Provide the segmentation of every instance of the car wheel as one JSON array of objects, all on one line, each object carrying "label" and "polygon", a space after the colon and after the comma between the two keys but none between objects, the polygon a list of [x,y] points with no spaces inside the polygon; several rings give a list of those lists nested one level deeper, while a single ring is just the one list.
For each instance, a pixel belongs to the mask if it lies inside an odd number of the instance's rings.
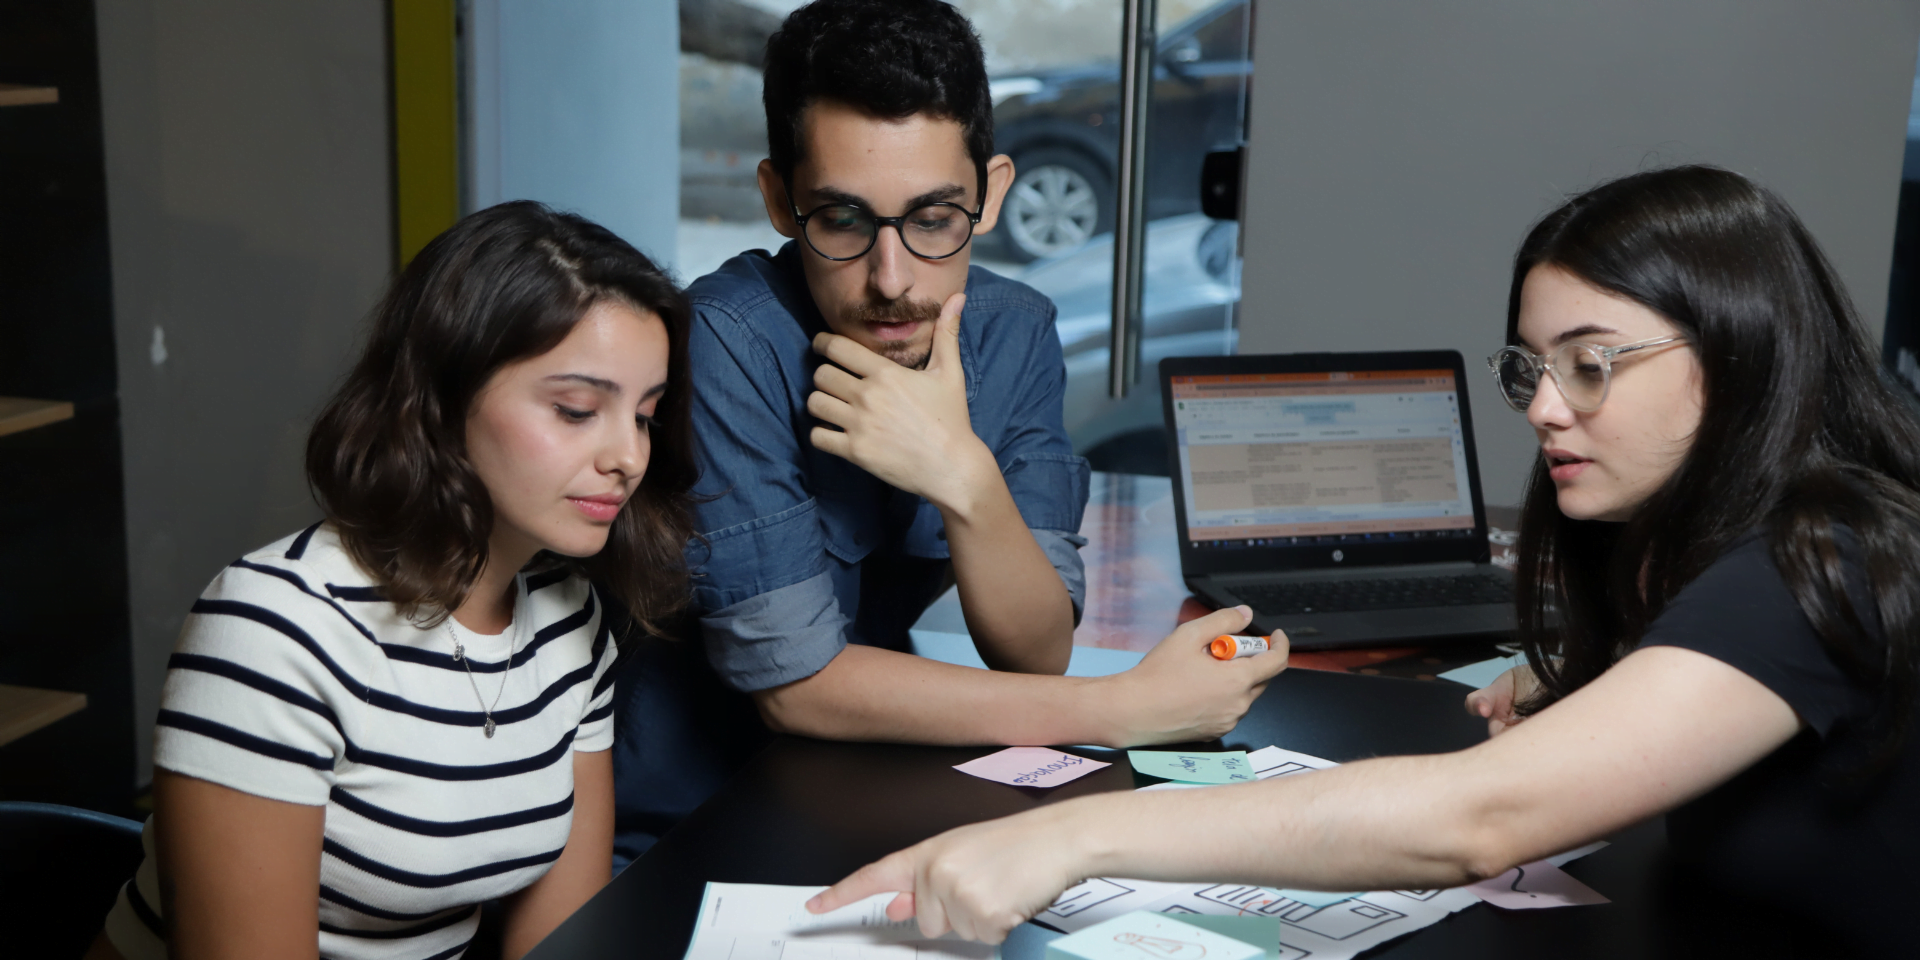
[{"label": "car wheel", "polygon": [[1072,150],[1042,149],[1023,154],[1015,160],[1016,176],[1002,207],[1001,219],[1007,253],[1022,263],[1076,249],[1096,234],[1110,230],[1114,200],[1106,173],[1091,160]]}]

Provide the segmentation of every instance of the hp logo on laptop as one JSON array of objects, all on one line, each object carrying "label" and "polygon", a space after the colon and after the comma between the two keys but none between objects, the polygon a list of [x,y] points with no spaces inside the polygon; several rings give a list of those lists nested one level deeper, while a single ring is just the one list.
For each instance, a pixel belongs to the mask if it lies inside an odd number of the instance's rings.
[{"label": "hp logo on laptop", "polygon": [[1332,559],[1336,562],[1340,562],[1344,560],[1344,551],[1337,549],[1332,552]]}]

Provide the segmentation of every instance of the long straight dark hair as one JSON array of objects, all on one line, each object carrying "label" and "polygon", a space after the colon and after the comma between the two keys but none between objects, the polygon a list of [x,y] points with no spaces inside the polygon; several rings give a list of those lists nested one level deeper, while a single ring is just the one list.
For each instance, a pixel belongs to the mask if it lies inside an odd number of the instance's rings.
[{"label": "long straight dark hair", "polygon": [[486,562],[494,515],[490,496],[466,456],[465,429],[471,401],[500,368],[558,347],[595,303],[611,301],[661,318],[669,339],[668,382],[656,409],[649,462],[640,485],[616,518],[602,552],[582,559],[542,554],[537,562],[563,564],[590,577],[649,632],[685,604],[688,592],[684,550],[693,534],[690,491],[698,475],[692,447],[688,350],[691,309],[682,291],[645,256],[608,230],[576,215],[557,212],[531,201],[514,201],[473,213],[427,244],[404,270],[376,310],[365,351],[311,429],[306,462],[309,484],[347,550],[404,613],[433,623],[461,605]]},{"label": "long straight dark hair", "polygon": [[[1710,166],[1685,166],[1636,174],[1601,185],[1565,203],[1534,227],[1516,254],[1508,311],[1507,342],[1516,344],[1522,284],[1535,267],[1552,266],[1658,313],[1681,331],[1698,359],[1704,382],[1704,413],[1689,450],[1672,475],[1623,524],[1569,519],[1558,509],[1556,488],[1538,459],[1529,480],[1518,547],[1517,593],[1520,637],[1544,689],[1523,711],[1534,711],[1590,682],[1631,650],[1674,596],[1747,533],[1762,530],[1778,570],[1827,650],[1851,680],[1877,693],[1877,712],[1864,723],[1865,768],[1883,767],[1901,747],[1913,714],[1920,631],[1920,426],[1910,402],[1887,384],[1843,286],[1810,233],[1781,198],[1737,174]],[[1871,612],[1857,609],[1845,591],[1839,527],[1851,528],[1874,604]],[[1867,626],[1877,619],[1884,641]]]}]

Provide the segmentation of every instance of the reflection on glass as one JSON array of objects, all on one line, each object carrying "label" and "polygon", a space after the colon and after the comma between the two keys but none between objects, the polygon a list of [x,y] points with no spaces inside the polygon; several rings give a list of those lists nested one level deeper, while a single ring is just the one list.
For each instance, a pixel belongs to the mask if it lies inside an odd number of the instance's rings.
[{"label": "reflection on glass", "polygon": [[1247,0],[1197,3],[1163,0],[1148,133],[1148,227],[1141,385],[1126,401],[1111,401],[1106,394],[1117,139],[1119,2],[1076,5],[1081,16],[1105,18],[1091,32],[1111,40],[1077,60],[995,72],[996,147],[1014,158],[1017,174],[998,228],[988,242],[1009,262],[1030,264],[1020,278],[1051,297],[1060,308],[1059,332],[1067,354],[1069,385],[1064,419],[1077,448],[1101,469],[1165,474],[1165,448],[1154,370],[1162,357],[1232,353],[1236,341],[1233,309],[1239,298],[1237,230],[1233,223],[1210,221],[1200,214],[1200,168],[1206,152],[1237,147],[1243,139],[1248,77],[1250,9]]},{"label": "reflection on glass", "polygon": [[1915,394],[1920,396],[1920,75],[1916,75],[1911,102],[1897,218],[1884,337],[1884,362],[1894,373],[1895,378]]}]

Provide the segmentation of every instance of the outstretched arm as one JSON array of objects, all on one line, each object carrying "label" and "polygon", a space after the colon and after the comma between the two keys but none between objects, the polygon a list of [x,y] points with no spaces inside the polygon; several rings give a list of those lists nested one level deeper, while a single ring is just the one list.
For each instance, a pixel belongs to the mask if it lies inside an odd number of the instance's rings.
[{"label": "outstretched arm", "polygon": [[833,362],[818,367],[808,411],[839,430],[815,426],[810,435],[815,447],[850,461],[894,487],[923,496],[942,513],[965,619],[983,660],[995,670],[1063,674],[1071,654],[1073,606],[1064,584],[1023,520],[991,451],[973,431],[968,412],[958,336],[964,293],[947,299],[935,328],[931,357],[924,371],[911,370],[870,351],[848,338],[824,332],[815,339],[815,350]]},{"label": "outstretched arm", "polygon": [[1788,703],[1742,671],[1703,654],[1670,646],[1638,650],[1580,691],[1483,744],[1454,754],[1377,759],[1252,784],[1196,790],[1112,793],[1054,804],[1021,815],[955,829],[867,866],[816,898],[810,907],[822,912],[883,891],[904,893],[888,911],[896,919],[917,913],[928,936],[951,929],[968,938],[997,942],[1082,877],[1103,876],[1248,882],[1303,889],[1350,890],[1451,887],[1499,874],[1515,865],[1573,847],[1681,804],[1726,781],[1794,737],[1801,723]]}]

